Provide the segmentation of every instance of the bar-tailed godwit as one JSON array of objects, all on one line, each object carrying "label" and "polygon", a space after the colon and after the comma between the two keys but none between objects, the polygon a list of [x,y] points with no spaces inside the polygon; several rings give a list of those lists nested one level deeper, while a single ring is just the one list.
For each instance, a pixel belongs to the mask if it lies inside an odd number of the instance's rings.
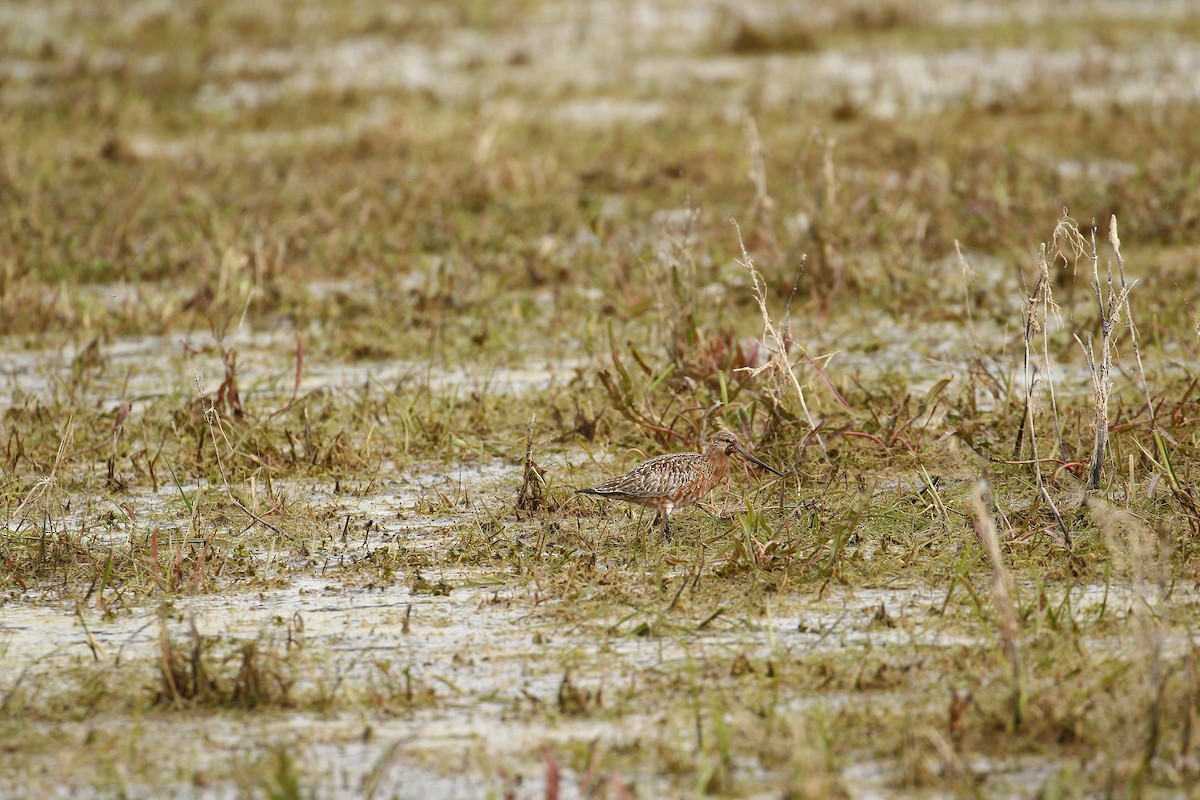
[{"label": "bar-tailed godwit", "polygon": [[695,504],[726,478],[729,456],[737,455],[766,470],[782,477],[783,474],[753,456],[743,447],[735,434],[723,429],[712,437],[703,453],[666,454],[652,458],[622,475],[591,488],[581,489],[580,493],[615,499],[656,509],[656,520],[662,517],[664,535],[670,537],[669,516],[674,510]]}]

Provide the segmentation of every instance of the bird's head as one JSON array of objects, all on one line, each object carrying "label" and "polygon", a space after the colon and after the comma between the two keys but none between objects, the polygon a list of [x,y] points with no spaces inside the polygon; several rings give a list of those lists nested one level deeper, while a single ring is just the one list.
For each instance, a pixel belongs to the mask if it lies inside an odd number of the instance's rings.
[{"label": "bird's head", "polygon": [[720,430],[709,441],[706,452],[710,454],[719,453],[725,456],[737,456],[743,458],[760,467],[776,475],[783,476],[780,472],[753,456],[743,447],[738,438],[733,432],[726,430]]}]

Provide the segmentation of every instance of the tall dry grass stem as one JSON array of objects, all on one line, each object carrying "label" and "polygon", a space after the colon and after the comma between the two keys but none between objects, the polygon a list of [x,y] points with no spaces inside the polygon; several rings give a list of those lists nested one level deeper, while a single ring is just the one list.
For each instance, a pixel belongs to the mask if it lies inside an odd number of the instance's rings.
[{"label": "tall dry grass stem", "polygon": [[1167,444],[1168,438],[1160,426],[1146,376],[1142,355],[1139,333],[1132,314],[1129,293],[1136,281],[1130,281],[1126,278],[1116,215],[1110,219],[1109,242],[1115,254],[1118,268],[1118,277],[1124,299],[1125,322],[1129,330],[1131,345],[1134,353],[1139,387],[1143,395],[1150,420],[1152,437],[1159,466],[1165,474],[1170,488],[1176,499],[1184,509],[1190,525],[1196,531],[1200,510],[1192,494],[1177,474]]},{"label": "tall dry grass stem", "polygon": [[1126,278],[1118,231],[1117,216],[1110,217],[1109,242],[1114,252],[1118,267],[1118,276],[1124,302],[1125,321],[1129,331],[1132,348],[1134,352],[1139,384],[1145,399],[1153,431],[1158,434],[1158,428],[1154,406],[1149,390],[1142,357],[1138,330],[1132,316],[1129,300],[1129,293],[1136,281],[1130,283]]},{"label": "tall dry grass stem", "polygon": [[1091,375],[1093,387],[1094,444],[1085,485],[1085,498],[1099,488],[1109,439],[1109,403],[1112,386],[1112,358],[1116,327],[1127,304],[1128,296],[1134,284],[1123,284],[1119,291],[1114,285],[1112,265],[1108,263],[1106,276],[1102,279],[1099,266],[1099,258],[1095,226],[1091,229],[1090,240],[1084,238],[1072,220],[1064,219],[1056,230],[1056,237],[1061,231],[1069,241],[1084,244],[1092,265],[1092,286],[1099,312],[1100,338],[1098,355],[1090,338],[1086,341],[1076,334],[1075,338],[1081,347]]},{"label": "tall dry grass stem", "polygon": [[1012,719],[1014,729],[1019,729],[1026,714],[1027,700],[1027,681],[1020,647],[1018,618],[1012,600],[1012,585],[1011,578],[1004,564],[1000,550],[996,523],[989,507],[990,488],[986,480],[981,478],[971,498],[975,512],[976,532],[988,555],[992,570],[991,592],[1001,647],[1010,666]]},{"label": "tall dry grass stem", "polygon": [[1015,442],[1013,458],[1019,459],[1023,438],[1028,440],[1031,453],[1031,466],[1039,496],[1050,509],[1063,536],[1065,545],[1071,547],[1071,535],[1068,527],[1044,483],[1038,449],[1038,440],[1036,428],[1036,416],[1035,389],[1041,381],[1035,374],[1031,356],[1035,338],[1039,333],[1043,333],[1043,345],[1044,371],[1049,388],[1056,425],[1058,417],[1053,394],[1053,382],[1050,372],[1049,353],[1045,338],[1049,309],[1055,306],[1051,295],[1048,265],[1043,245],[1038,281],[1033,291],[1029,294],[1024,311],[1023,343],[1024,347],[1023,372],[1026,387],[1023,414]]},{"label": "tall dry grass stem", "polygon": [[[766,285],[744,243],[740,227],[735,219],[731,221],[736,230],[742,257],[738,262],[749,273],[752,283],[752,290],[763,319],[766,348],[769,355],[766,362],[756,367],[743,367],[738,369],[754,377],[768,371],[772,372],[777,379],[794,389],[799,403],[812,432],[827,458],[824,440],[817,433],[818,427],[809,409],[803,386],[796,375],[788,355],[789,346],[791,341],[784,328],[771,318],[766,302]],[[803,356],[808,357],[803,346],[796,343]]]}]

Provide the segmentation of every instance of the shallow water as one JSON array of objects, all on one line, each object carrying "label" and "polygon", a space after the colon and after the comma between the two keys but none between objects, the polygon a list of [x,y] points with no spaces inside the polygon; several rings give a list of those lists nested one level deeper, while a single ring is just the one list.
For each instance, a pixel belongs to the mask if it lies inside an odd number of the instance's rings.
[{"label": "shallow water", "polygon": [[[132,411],[141,411],[147,402],[162,397],[196,397],[215,393],[225,373],[219,348],[209,335],[119,337],[98,345],[95,358],[100,366],[86,368],[82,380],[76,376],[79,348],[71,343],[52,350],[0,346],[0,407],[19,406],[27,396],[47,402],[78,390],[78,398],[86,404],[117,405],[128,401]],[[241,334],[225,345],[236,349],[238,385],[243,403],[273,402],[281,406],[295,390],[301,396],[323,391],[356,392],[369,385],[390,390],[413,385],[443,394],[474,390],[502,396],[542,390],[573,377],[577,368],[589,362],[581,357],[552,359],[534,358],[518,366],[473,367],[393,360],[341,362],[305,356],[298,387],[296,383],[296,334],[286,330]]]},{"label": "shallow water", "polygon": [[[135,413],[155,399],[212,396],[225,373],[218,346],[209,334],[119,337],[97,344],[94,367],[85,367],[81,378],[76,363],[81,348],[70,343],[54,349],[28,349],[19,341],[0,342],[0,407],[18,407],[31,396],[45,402],[70,397],[113,409],[126,402]],[[852,375],[893,376],[905,382],[911,395],[921,397],[942,378],[972,379],[973,371],[983,365],[1018,390],[1024,388],[1023,353],[1017,313],[1009,325],[987,320],[903,320],[881,311],[864,311],[860,318],[805,321],[797,331],[798,340],[832,380],[839,385]],[[609,363],[580,353],[529,358],[522,364],[495,366],[413,362],[400,359],[340,361],[305,355],[298,390],[299,397],[320,392],[398,391],[415,386],[442,395],[476,393],[504,397],[563,386],[580,372],[591,373]],[[242,403],[259,413],[283,406],[295,390],[296,333],[285,330],[240,333],[225,344],[236,349],[238,382]],[[1060,397],[1091,392],[1091,377],[1080,357],[1066,363],[1056,362],[1048,375]],[[976,403],[979,408],[990,408],[996,401],[982,384],[976,386]],[[1061,339],[1074,329],[1068,322],[1050,320],[1052,335]],[[1166,371],[1181,372],[1195,365],[1176,357],[1165,364]],[[1047,376],[1035,351],[1035,374],[1044,384]],[[1165,352],[1182,356],[1176,343],[1166,343]],[[748,347],[767,355],[761,343],[748,342]],[[799,374],[807,368],[793,352]]]},{"label": "shallow water", "polygon": [[[440,570],[425,576],[446,580],[453,588],[445,597],[418,593],[399,583],[365,590],[308,574],[294,575],[283,588],[239,594],[172,598],[167,626],[183,647],[191,622],[204,637],[274,643],[313,663],[292,691],[299,695],[320,684],[344,692],[395,692],[406,669],[420,690],[432,689],[437,699],[394,716],[276,711],[241,717],[150,713],[139,720],[139,747],[169,775],[173,764],[190,775],[177,786],[157,781],[139,787],[136,774],[126,783],[133,796],[187,796],[197,776],[266,754],[271,746],[286,745],[325,792],[358,791],[377,784],[402,797],[420,797],[424,791],[463,797],[488,797],[500,778],[478,769],[489,763],[524,764],[523,796],[545,778],[541,763],[528,757],[546,746],[603,739],[611,748],[636,741],[662,723],[655,711],[623,713],[618,720],[562,717],[553,723],[521,711],[531,705],[554,705],[566,664],[574,685],[610,692],[649,673],[686,671],[686,665],[743,656],[753,661],[806,658],[821,652],[894,650],[904,652],[977,645],[982,641],[940,621],[934,612],[944,600],[943,592],[918,589],[830,591],[823,595],[788,596],[784,613],[767,613],[762,624],[717,626],[710,630],[656,637],[597,635],[592,627],[573,630],[559,626],[532,602],[527,589],[494,573]],[[92,644],[74,612],[41,604],[7,603],[0,626],[0,694],[19,675],[43,692],[79,669],[133,670],[142,676],[147,704],[157,680],[153,662],[160,634],[159,611],[150,607],[104,620],[84,611]],[[1018,795],[1043,780],[1051,763],[1031,758],[1021,763],[991,762],[970,765],[1001,795]],[[888,797],[894,768],[882,762],[849,766],[843,776],[858,796]],[[1137,588],[1094,585],[1075,589],[1079,614],[1105,599],[1110,607],[1136,602]],[[791,699],[801,707],[835,708],[857,698],[826,694]],[[627,775],[643,791],[669,791],[661,776]],[[576,796],[578,776],[564,769],[564,797]],[[219,782],[203,790],[204,796],[221,796],[230,789]],[[903,695],[883,695],[872,701],[904,703]],[[86,727],[105,729],[103,719]]]}]

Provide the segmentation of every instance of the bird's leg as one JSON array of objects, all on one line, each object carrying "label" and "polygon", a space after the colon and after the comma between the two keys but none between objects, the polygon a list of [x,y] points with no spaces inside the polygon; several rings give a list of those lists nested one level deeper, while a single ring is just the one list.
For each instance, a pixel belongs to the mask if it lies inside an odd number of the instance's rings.
[{"label": "bird's leg", "polygon": [[663,522],[663,535],[665,541],[670,541],[671,535],[669,524],[669,512],[662,512]]}]

